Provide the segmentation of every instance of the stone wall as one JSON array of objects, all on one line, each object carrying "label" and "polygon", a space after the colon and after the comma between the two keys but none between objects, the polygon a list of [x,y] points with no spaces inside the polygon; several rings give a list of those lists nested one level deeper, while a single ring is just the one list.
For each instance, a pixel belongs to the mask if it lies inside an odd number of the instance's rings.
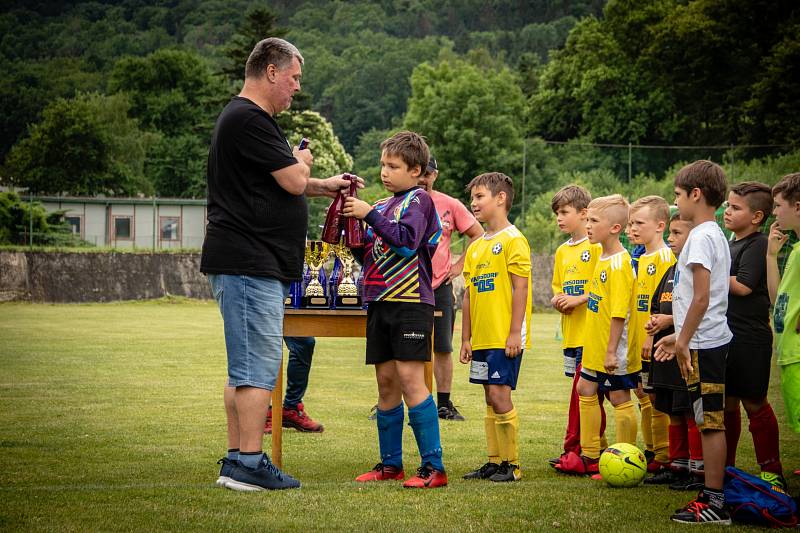
[{"label": "stone wall", "polygon": [[[212,297],[206,278],[199,271],[200,253],[114,253],[4,252],[0,250],[0,301],[24,300],[38,302],[100,302],[157,298],[169,295],[208,299]],[[553,268],[553,256],[534,256],[532,258],[532,284],[533,304],[537,307],[548,307],[552,295],[550,284]],[[453,281],[459,308],[463,292],[463,277]]]}]

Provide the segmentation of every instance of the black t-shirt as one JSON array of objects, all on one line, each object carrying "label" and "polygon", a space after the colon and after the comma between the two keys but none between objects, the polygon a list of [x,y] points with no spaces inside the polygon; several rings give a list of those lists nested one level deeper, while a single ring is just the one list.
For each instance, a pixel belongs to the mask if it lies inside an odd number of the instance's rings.
[{"label": "black t-shirt", "polygon": [[[661,362],[652,359],[650,374],[650,385],[656,388],[685,389],[686,385],[681,375],[676,358],[669,361]],[[672,299],[675,265],[673,265],[664,274],[651,299],[650,314],[672,315]],[[654,335],[654,344],[662,338],[675,332],[672,326]]]},{"label": "black t-shirt", "polygon": [[207,177],[208,183],[208,221],[201,261],[201,271],[210,274],[226,274],[276,277],[284,281],[301,279],[308,217],[308,209],[305,195],[292,195],[279,185],[271,173],[297,163],[285,136],[273,118],[250,100],[238,96],[233,98],[218,117],[213,134],[208,159]]},{"label": "black t-shirt", "polygon": [[761,232],[755,232],[744,238],[730,242],[731,262],[730,276],[736,276],[738,281],[752,290],[751,294],[744,296],[729,295],[727,317],[729,326],[734,336],[734,342],[753,344],[771,343],[772,335],[769,320],[769,308],[770,304],[766,281],[766,255],[769,238]]}]

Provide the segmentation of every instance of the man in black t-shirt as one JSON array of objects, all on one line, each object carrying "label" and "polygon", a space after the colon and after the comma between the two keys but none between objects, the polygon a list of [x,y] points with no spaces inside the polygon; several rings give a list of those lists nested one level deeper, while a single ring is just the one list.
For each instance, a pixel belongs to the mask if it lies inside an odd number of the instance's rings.
[{"label": "man in black t-shirt", "polygon": [[273,116],[290,107],[293,95],[300,90],[303,59],[296,47],[281,39],[269,38],[257,43],[246,63],[244,85],[239,95],[232,98],[218,118],[213,132],[208,159],[208,221],[201,259],[201,271],[207,274],[223,317],[228,367],[228,382],[224,393],[228,438],[228,455],[219,462],[223,465],[216,485],[242,491],[293,488],[300,487],[299,481],[279,471],[262,451],[263,430],[271,391],[274,387],[282,355],[284,299],[291,281],[301,279],[308,212],[306,196],[334,195],[351,183],[337,176],[321,180],[310,177],[313,158],[309,149],[292,148]]}]

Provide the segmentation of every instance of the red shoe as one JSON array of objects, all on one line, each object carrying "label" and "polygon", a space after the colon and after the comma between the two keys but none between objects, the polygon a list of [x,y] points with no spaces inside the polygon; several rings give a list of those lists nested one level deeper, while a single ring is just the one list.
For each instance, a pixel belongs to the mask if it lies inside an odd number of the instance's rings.
[{"label": "red shoe", "polygon": [[282,426],[285,428],[293,428],[302,432],[323,432],[325,427],[321,424],[315,421],[305,412],[303,403],[298,403],[295,409],[291,409],[283,408],[283,417]]},{"label": "red shoe", "polygon": [[656,474],[661,472],[670,470],[670,463],[663,463],[659,461],[654,460],[647,464],[647,473]]},{"label": "red shoe", "polygon": [[393,466],[385,465],[378,463],[372,470],[357,477],[355,481],[360,482],[382,481],[393,480],[403,480],[405,476],[404,471]]},{"label": "red shoe", "polygon": [[417,474],[404,482],[403,487],[408,488],[434,488],[446,486],[448,482],[446,473],[432,468],[427,464],[418,469]]},{"label": "red shoe", "polygon": [[599,459],[591,459],[582,455],[579,455],[574,452],[569,452],[562,457],[561,461],[553,466],[560,472],[573,475],[591,475],[599,473]]},{"label": "red shoe", "polygon": [[267,416],[264,428],[264,433],[267,434],[271,434],[272,432],[272,410],[269,406]]}]

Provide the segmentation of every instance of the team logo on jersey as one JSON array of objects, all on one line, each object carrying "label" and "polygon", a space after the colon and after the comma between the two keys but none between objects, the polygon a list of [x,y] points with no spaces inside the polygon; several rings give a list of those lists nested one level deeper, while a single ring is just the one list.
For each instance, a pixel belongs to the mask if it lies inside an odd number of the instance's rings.
[{"label": "team logo on jersey", "polygon": [[648,265],[647,270],[647,274],[652,276],[653,275],[656,273],[656,268],[655,264],[652,264],[652,263]]},{"label": "team logo on jersey", "polygon": [[499,242],[493,245],[491,250],[494,255],[498,255],[502,250],[502,244]]},{"label": "team logo on jersey", "polygon": [[587,250],[586,250],[581,253],[580,260],[583,262],[589,262],[591,258],[591,253]]},{"label": "team logo on jersey", "polygon": [[607,274],[605,270],[602,270],[600,274],[600,281],[604,283],[606,282],[607,278]]}]

